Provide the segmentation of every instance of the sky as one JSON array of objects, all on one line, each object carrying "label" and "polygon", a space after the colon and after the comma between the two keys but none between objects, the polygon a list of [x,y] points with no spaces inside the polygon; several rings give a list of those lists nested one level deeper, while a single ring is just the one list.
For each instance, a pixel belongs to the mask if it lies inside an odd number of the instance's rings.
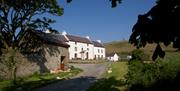
[{"label": "sky", "polygon": [[155,0],[122,0],[122,3],[120,4],[115,8],[111,8],[111,3],[107,0],[74,0],[70,3],[66,3],[66,0],[58,0],[59,5],[64,8],[64,14],[61,16],[48,16],[56,20],[56,23],[52,24],[52,27],[60,32],[65,31],[69,34],[74,35],[82,36],[83,37],[88,36],[93,40],[100,40],[104,43],[110,42],[113,41],[128,40],[132,32],[132,28],[134,24],[135,24],[137,20],[137,16],[140,14],[144,14],[150,10],[155,4]]}]

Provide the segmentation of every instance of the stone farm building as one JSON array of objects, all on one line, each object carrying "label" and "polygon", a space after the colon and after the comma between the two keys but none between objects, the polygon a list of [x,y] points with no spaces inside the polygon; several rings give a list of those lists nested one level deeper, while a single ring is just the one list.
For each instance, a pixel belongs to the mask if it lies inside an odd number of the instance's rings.
[{"label": "stone farm building", "polygon": [[[30,34],[31,34],[37,39],[41,41],[41,43],[36,43],[36,45],[40,44],[42,46],[40,46],[32,52],[23,53],[19,52],[16,53],[15,61],[16,60],[18,60],[17,64],[16,62],[17,67],[17,71],[16,73],[18,77],[26,76],[31,75],[37,72],[39,73],[43,73],[47,72],[56,71],[67,70],[69,66],[68,65],[69,55],[68,48],[70,47],[64,40],[64,36],[60,35],[56,35],[44,33],[39,31],[31,31]],[[2,70],[0,70],[0,76],[7,78],[7,79],[11,77],[10,76],[8,72],[11,72],[6,68],[8,67],[4,64],[0,62],[0,69],[4,69]],[[1,57],[7,58],[4,60],[9,60],[7,59],[9,55],[8,53],[5,53],[0,56]],[[26,43],[29,44],[31,43]],[[25,50],[27,50],[26,48]]]}]

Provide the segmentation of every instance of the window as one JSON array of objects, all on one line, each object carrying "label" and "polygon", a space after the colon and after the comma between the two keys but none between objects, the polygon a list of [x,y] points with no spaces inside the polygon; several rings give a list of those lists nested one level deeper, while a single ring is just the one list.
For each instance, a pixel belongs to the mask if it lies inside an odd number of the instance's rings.
[{"label": "window", "polygon": [[103,50],[101,50],[101,53],[103,53]]},{"label": "window", "polygon": [[100,50],[98,48],[98,53],[100,53]]},{"label": "window", "polygon": [[77,57],[77,53],[75,53],[74,56],[75,60]]},{"label": "window", "polygon": [[83,48],[80,49],[83,51]]},{"label": "window", "polygon": [[77,51],[77,47],[76,46],[74,50]]},{"label": "window", "polygon": [[89,46],[89,44],[86,45]]},{"label": "window", "polygon": [[86,49],[89,51],[89,48]]},{"label": "window", "polygon": [[77,45],[77,42],[75,42],[75,45]]}]

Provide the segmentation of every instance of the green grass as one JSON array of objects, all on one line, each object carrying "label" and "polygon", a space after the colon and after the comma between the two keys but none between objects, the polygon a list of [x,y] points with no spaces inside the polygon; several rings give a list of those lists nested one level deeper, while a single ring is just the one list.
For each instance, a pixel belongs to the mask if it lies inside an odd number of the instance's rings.
[{"label": "green grass", "polygon": [[124,79],[124,75],[126,75],[128,69],[127,62],[112,62],[109,67],[109,69],[112,69],[112,73],[106,73],[106,78],[114,77],[116,80],[123,80]]},{"label": "green grass", "polygon": [[108,69],[110,69],[113,71],[110,73],[107,72],[107,74],[106,72],[103,79],[101,79],[89,88],[87,91],[121,91],[126,89],[125,80],[124,76],[125,76],[128,70],[128,67],[127,62],[123,61],[124,62],[111,62],[109,65]]},{"label": "green grass", "polygon": [[106,62],[106,60],[102,59],[98,59],[100,60],[70,60],[69,63],[76,64],[96,64]]},{"label": "green grass", "polygon": [[[63,80],[72,76],[76,75],[82,71],[81,69],[77,68],[72,68],[70,72],[61,72],[57,74],[51,74],[47,73],[39,75],[40,74],[35,74],[31,76],[23,78],[18,78],[17,82],[18,84],[16,86],[12,85],[11,81],[1,81],[0,84],[0,91],[18,91],[18,89],[20,89],[24,91],[25,91],[29,90],[28,91],[33,89],[39,87],[52,83],[62,80]],[[60,79],[56,79],[56,77],[62,78]]]}]

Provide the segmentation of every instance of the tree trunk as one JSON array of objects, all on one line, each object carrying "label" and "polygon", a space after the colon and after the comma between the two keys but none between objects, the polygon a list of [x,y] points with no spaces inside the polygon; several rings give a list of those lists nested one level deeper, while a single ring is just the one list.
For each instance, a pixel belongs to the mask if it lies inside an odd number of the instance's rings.
[{"label": "tree trunk", "polygon": [[9,52],[10,52],[10,55],[9,62],[11,62],[11,67],[13,68],[10,69],[11,73],[11,79],[14,85],[16,85],[17,84],[16,79],[16,70],[17,72],[16,68],[17,70],[16,64],[17,62],[15,58],[16,56],[16,49],[15,48],[11,48]]},{"label": "tree trunk", "polygon": [[11,73],[12,71],[11,75],[12,74],[11,78],[13,85],[16,85],[17,84],[16,79],[16,66],[13,67]]}]

